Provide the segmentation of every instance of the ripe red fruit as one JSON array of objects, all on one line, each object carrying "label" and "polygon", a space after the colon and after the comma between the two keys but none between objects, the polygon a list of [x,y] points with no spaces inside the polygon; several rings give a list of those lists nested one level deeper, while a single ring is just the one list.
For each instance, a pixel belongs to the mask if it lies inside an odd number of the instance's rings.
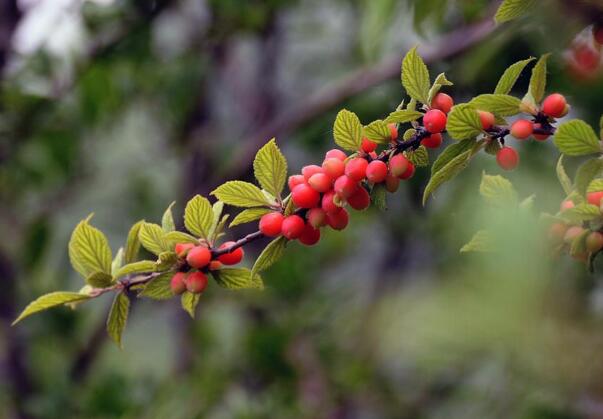
[{"label": "ripe red fruit", "polygon": [[179,243],[175,245],[175,253],[176,253],[178,257],[185,257],[188,251],[194,247],[195,245],[191,243]]},{"label": "ripe red fruit", "polygon": [[401,179],[390,174],[386,177],[385,181],[386,189],[388,192],[393,193],[397,191],[399,186],[400,180]]},{"label": "ripe red fruit", "polygon": [[410,161],[402,154],[397,154],[389,159],[389,168],[391,175],[398,177],[402,176],[408,168]]},{"label": "ripe red fruit", "polygon": [[565,113],[567,102],[564,96],[558,93],[553,93],[545,98],[542,104],[542,110],[545,114],[554,118],[562,117]]},{"label": "ripe red fruit", "polygon": [[443,140],[442,135],[439,133],[435,134],[433,134],[428,137],[424,138],[421,142],[421,144],[428,148],[438,148],[441,144]]},{"label": "ripe red fruit", "polygon": [[578,226],[573,226],[568,228],[564,236],[563,241],[568,244],[571,244],[573,241],[575,239],[582,234],[584,230],[582,227]]},{"label": "ripe red fruit", "polygon": [[295,187],[292,191],[292,199],[294,204],[299,208],[311,208],[317,206],[320,199],[320,194],[308,184],[300,184]]},{"label": "ripe red fruit", "polygon": [[427,130],[431,133],[439,133],[443,131],[446,126],[447,118],[445,113],[438,109],[431,109],[424,114],[423,120],[423,124]]},{"label": "ripe red fruit", "polygon": [[593,35],[595,42],[599,44],[599,45],[603,45],[603,25],[601,25],[596,24],[593,28]]},{"label": "ripe red fruit", "polygon": [[207,277],[204,273],[200,272],[191,272],[186,279],[186,287],[189,292],[197,294],[203,292],[206,287],[208,282]]},{"label": "ripe red fruit", "polygon": [[567,226],[565,224],[561,223],[553,223],[549,228],[549,238],[553,243],[554,244],[559,244],[563,241],[565,234],[567,230]]},{"label": "ripe red fruit", "polygon": [[534,126],[532,122],[528,120],[521,119],[514,122],[511,127],[510,132],[515,138],[520,139],[526,139],[532,135]]},{"label": "ripe red fruit", "polygon": [[303,244],[307,246],[311,246],[317,243],[320,239],[320,230],[314,228],[310,225],[306,225],[303,231],[298,240]]},{"label": "ripe red fruit", "polygon": [[347,211],[343,208],[339,208],[337,211],[333,212],[327,214],[327,222],[330,227],[336,230],[342,230],[348,225],[349,219],[349,215]]},{"label": "ripe red fruit", "polygon": [[308,181],[308,184],[316,191],[320,193],[326,192],[331,189],[333,181],[331,177],[324,173],[317,173],[312,175]]},{"label": "ripe red fruit", "polygon": [[280,212],[272,212],[266,214],[262,216],[259,222],[259,230],[265,235],[269,237],[273,237],[277,236],[281,234],[281,230],[282,224],[284,217]]},{"label": "ripe red fruit", "polygon": [[363,210],[369,207],[370,203],[370,196],[364,187],[359,187],[352,195],[347,198],[347,201],[350,206],[351,207],[356,210]]},{"label": "ripe red fruit", "polygon": [[222,268],[223,264],[218,260],[213,260],[209,263],[208,268],[211,272],[212,271],[218,270]]},{"label": "ripe red fruit", "polygon": [[347,155],[341,150],[337,149],[333,149],[328,151],[325,155],[325,159],[335,158],[344,161],[347,157]]},{"label": "ripe red fruit", "polygon": [[355,158],[348,161],[345,168],[345,174],[352,180],[357,182],[363,180],[366,176],[366,171],[368,164],[367,160],[363,158]]},{"label": "ripe red fruit", "polygon": [[398,131],[397,125],[395,123],[391,123],[387,125],[390,131],[391,140],[393,141],[397,140],[399,134]]},{"label": "ripe red fruit", "polygon": [[495,122],[495,118],[493,114],[489,112],[485,111],[478,111],[478,112],[482,127],[484,130],[488,130],[492,128]]},{"label": "ripe red fruit", "polygon": [[290,191],[292,191],[297,185],[305,183],[306,181],[304,176],[299,174],[297,175],[293,175],[289,177],[288,182],[288,186]]},{"label": "ripe red fruit", "polygon": [[574,202],[571,200],[563,200],[560,206],[560,211],[564,211],[572,208],[575,206]]},{"label": "ripe red fruit", "polygon": [[336,179],[340,176],[344,174],[345,170],[345,165],[344,161],[337,158],[328,158],[323,162],[322,167],[325,173],[332,179]]},{"label": "ripe red fruit", "polygon": [[431,105],[432,108],[440,110],[445,113],[449,113],[451,109],[454,104],[452,97],[444,93],[437,93],[433,99]]},{"label": "ripe red fruit", "polygon": [[315,228],[323,227],[326,223],[326,213],[324,209],[320,208],[312,208],[307,212],[306,217],[309,225]]},{"label": "ripe red fruit", "polygon": [[317,173],[323,173],[323,170],[321,166],[315,165],[307,165],[302,168],[302,174],[307,182],[311,176]]},{"label": "ripe red fruit", "polygon": [[374,142],[366,138],[362,138],[361,146],[361,150],[367,153],[374,152],[377,147],[377,143]]},{"label": "ripe red fruit", "polygon": [[366,176],[369,182],[376,183],[380,183],[384,181],[387,176],[388,171],[387,164],[382,161],[378,160],[372,160],[368,165],[366,171]]},{"label": "ripe red fruit", "polygon": [[[549,138],[549,135],[547,134],[541,134],[533,133],[533,136],[536,140],[543,141]],[[542,125],[538,123],[533,124],[533,130],[541,129],[542,127]]]},{"label": "ripe red fruit", "polygon": [[411,162],[409,160],[408,165],[408,166],[406,170],[400,177],[400,179],[405,180],[410,178],[414,175],[415,171],[415,165]]},{"label": "ripe red fruit", "polygon": [[[358,187],[358,182],[354,181],[349,176],[343,175],[336,180],[334,184],[334,190],[337,195],[344,199],[348,197],[355,192]],[[324,203],[322,208],[329,212],[325,207],[324,209]]]},{"label": "ripe red fruit", "polygon": [[173,294],[178,295],[179,295],[185,292],[187,288],[186,283],[186,274],[182,272],[177,272],[171,279],[170,283],[170,287]]},{"label": "ripe red fruit", "polygon": [[335,191],[330,191],[324,194],[321,202],[321,206],[322,208],[326,213],[336,211],[339,207],[334,203],[334,199],[336,195]]},{"label": "ripe red fruit", "polygon": [[211,253],[209,249],[203,246],[196,246],[189,251],[186,258],[187,262],[191,267],[199,269],[204,267],[208,265],[211,259]]},{"label": "ripe red fruit", "polygon": [[[239,263],[243,259],[244,255],[244,251],[242,247],[238,247],[230,252],[222,254],[223,255],[218,256],[217,260],[226,265],[233,265]],[[235,241],[228,241],[219,246],[219,250],[225,249],[235,244]]]},{"label": "ripe red fruit", "polygon": [[594,231],[596,232],[591,232],[587,237],[585,242],[587,250],[592,253],[595,253],[599,251],[603,248],[603,236],[600,232]]},{"label": "ripe red fruit", "polygon": [[508,171],[512,170],[516,168],[519,162],[519,156],[516,150],[510,147],[505,146],[498,151],[496,155],[496,159],[499,166],[503,169]]},{"label": "ripe red fruit", "polygon": [[594,205],[598,207],[601,205],[601,200],[603,197],[603,191],[597,191],[595,192],[591,192],[587,194],[587,200],[589,204]]},{"label": "ripe red fruit", "polygon": [[287,239],[291,240],[299,238],[303,232],[305,225],[304,220],[298,215],[292,215],[287,217],[283,220],[282,227],[282,233]]}]

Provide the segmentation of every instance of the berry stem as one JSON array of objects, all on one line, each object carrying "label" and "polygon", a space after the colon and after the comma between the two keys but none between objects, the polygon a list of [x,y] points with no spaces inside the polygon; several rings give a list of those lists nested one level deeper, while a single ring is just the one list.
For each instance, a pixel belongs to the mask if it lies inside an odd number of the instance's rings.
[{"label": "berry stem", "polygon": [[258,230],[257,232],[251,233],[240,239],[236,241],[230,246],[220,249],[212,249],[212,258],[215,258],[223,254],[230,253],[238,248],[243,246],[265,236]]}]

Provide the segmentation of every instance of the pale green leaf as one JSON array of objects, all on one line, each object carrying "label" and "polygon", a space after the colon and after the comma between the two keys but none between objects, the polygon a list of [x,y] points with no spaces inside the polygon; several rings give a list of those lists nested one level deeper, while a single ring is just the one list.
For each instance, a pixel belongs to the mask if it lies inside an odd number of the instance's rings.
[{"label": "pale green leaf", "polygon": [[572,191],[572,183],[564,168],[563,163],[563,155],[561,155],[557,163],[556,167],[556,171],[558,179],[566,195],[569,195]]},{"label": "pale green leaf", "polygon": [[38,298],[29,304],[12,324],[13,326],[25,318],[35,313],[61,305],[87,300],[91,298],[91,296],[79,293],[71,292],[55,292],[46,294]]},{"label": "pale green leaf", "polygon": [[471,240],[460,249],[460,253],[473,252],[493,252],[495,249],[494,240],[491,233],[486,230],[478,230],[474,235]]},{"label": "pale green leaf", "polygon": [[423,113],[413,110],[401,109],[403,110],[397,110],[389,114],[389,116],[383,121],[386,123],[396,123],[401,124],[411,122],[417,120],[423,116]]},{"label": "pale green leaf", "polygon": [[217,233],[219,223],[220,224],[224,207],[224,202],[217,200],[212,206],[212,224],[209,233],[209,237],[213,240]]},{"label": "pale green leaf", "polygon": [[195,315],[196,308],[200,299],[200,294],[194,294],[187,291],[182,294],[181,301],[182,308],[194,319]]},{"label": "pale green leaf", "polygon": [[106,236],[99,230],[88,224],[89,218],[82,221],[77,225],[72,234],[69,244],[69,254],[71,262],[75,270],[85,277],[95,272],[100,272],[111,273],[112,258],[111,251]]},{"label": "pale green leaf", "polygon": [[85,280],[87,284],[93,287],[98,288],[103,288],[107,287],[111,285],[113,281],[113,276],[105,272],[96,272],[89,275]]},{"label": "pale green leaf", "polygon": [[144,261],[140,261],[125,265],[117,272],[116,277],[119,278],[129,274],[138,273],[148,273],[155,272],[156,268],[156,262],[147,260],[142,260]]},{"label": "pale green leaf", "polygon": [[520,108],[521,100],[512,96],[504,94],[483,94],[476,97],[469,102],[469,105],[471,105],[476,109],[484,111],[487,111],[499,116],[511,116],[520,113]]},{"label": "pale green leaf", "polygon": [[259,256],[254,265],[252,269],[252,275],[262,271],[273,265],[277,261],[281,258],[284,253],[287,240],[282,236],[269,243]]},{"label": "pale green leaf", "polygon": [[421,145],[415,150],[409,150],[405,152],[408,159],[417,167],[424,167],[429,166],[429,157],[427,149]]},{"label": "pale green leaf", "polygon": [[543,99],[546,87],[547,69],[547,61],[550,54],[543,54],[540,58],[532,70],[532,74],[530,79],[529,88],[529,92],[537,104]]},{"label": "pale green leaf", "polygon": [[246,209],[242,211],[234,218],[230,224],[230,227],[258,220],[264,215],[268,213],[272,212],[272,210],[265,208],[249,208],[251,209]]},{"label": "pale green leaf", "polygon": [[337,114],[333,128],[333,132],[335,143],[345,150],[356,151],[360,148],[362,137],[362,125],[357,115],[356,114],[345,109],[343,109]]},{"label": "pale green leaf", "polygon": [[124,265],[124,258],[125,260],[124,252],[124,248],[120,247],[117,252],[114,258],[113,259],[111,267],[111,275],[115,275],[120,268]]},{"label": "pale green leaf", "polygon": [[150,298],[156,300],[163,300],[168,299],[173,297],[174,295],[171,290],[170,282],[172,277],[174,276],[174,272],[167,272],[150,280],[138,294],[138,297],[143,297]]},{"label": "pale green leaf", "polygon": [[226,204],[239,207],[250,207],[265,206],[273,204],[275,202],[270,202],[258,187],[250,183],[242,181],[229,181],[220,186],[211,193]]},{"label": "pale green leaf", "polygon": [[139,235],[140,242],[141,242],[145,249],[154,254],[158,255],[162,252],[170,250],[168,241],[165,238],[165,233],[159,225],[145,222],[140,228]]},{"label": "pale green leaf", "polygon": [[141,246],[139,238],[139,233],[140,229],[144,222],[141,220],[133,225],[130,230],[128,234],[125,250],[125,263],[130,263],[136,260]]},{"label": "pale green leaf", "polygon": [[602,216],[599,207],[587,203],[583,203],[574,206],[574,207],[561,212],[558,216],[571,223],[575,223],[594,220]]},{"label": "pale green leaf", "polygon": [[601,175],[603,171],[603,160],[598,158],[594,158],[586,161],[577,169],[575,177],[575,188],[580,195],[583,196],[585,195],[587,188],[591,181]]},{"label": "pale green leaf", "polygon": [[257,153],[253,162],[254,174],[261,187],[276,197],[280,197],[282,191],[284,187],[287,177],[287,162],[284,156],[276,144],[275,139],[271,139],[268,143],[263,146]]},{"label": "pale green leaf", "polygon": [[403,141],[408,141],[412,139],[416,134],[417,131],[415,129],[411,128],[405,131],[403,135]]},{"label": "pale green leaf", "polygon": [[364,127],[364,136],[368,139],[379,144],[388,144],[391,140],[391,133],[388,126],[384,121],[380,120],[375,120],[368,125]]},{"label": "pale green leaf", "polygon": [[450,180],[460,173],[468,164],[473,151],[469,150],[451,159],[451,160],[440,170],[432,175],[425,189],[422,202],[425,204],[429,196],[440,186],[444,183]]},{"label": "pale green leaf", "polygon": [[517,62],[507,68],[499,80],[494,92],[496,94],[509,94],[514,86],[519,77],[526,66],[536,58],[532,57],[518,62]]},{"label": "pale green leaf", "polygon": [[175,201],[168,206],[162,217],[162,229],[166,232],[170,232],[175,230],[175,223],[173,217],[172,211],[172,207],[175,205]]},{"label": "pale green leaf", "polygon": [[588,193],[595,192],[603,191],[603,179],[599,178],[592,180],[589,184],[586,192]]},{"label": "pale green leaf", "polygon": [[187,203],[184,214],[184,223],[187,230],[197,236],[205,239],[209,239],[209,235],[213,220],[213,216],[212,207],[208,199],[199,195],[196,195]]},{"label": "pale green leaf", "polygon": [[175,252],[171,251],[167,251],[159,254],[158,260],[155,263],[155,271],[163,271],[171,268],[178,262],[178,258]]},{"label": "pale green leaf", "polygon": [[554,142],[559,151],[567,155],[574,156],[584,155],[588,154],[601,153],[601,144],[592,127],[583,121],[579,120],[574,120],[563,123],[559,126],[555,135]]},{"label": "pale green leaf", "polygon": [[428,99],[430,87],[429,71],[423,60],[417,52],[417,47],[413,47],[405,56],[402,63],[402,83],[406,91],[410,97],[424,104],[430,104]]},{"label": "pale green leaf", "polygon": [[495,16],[495,21],[498,23],[503,23],[517,18],[525,14],[536,2],[535,0],[504,0],[498,9]]},{"label": "pale green leaf", "polygon": [[122,335],[127,322],[130,306],[130,301],[128,297],[124,292],[121,292],[116,295],[107,319],[106,328],[109,335],[120,348],[122,347]]},{"label": "pale green leaf", "polygon": [[477,137],[482,131],[482,125],[477,110],[472,106],[468,104],[460,104],[455,106],[454,106],[448,116],[446,128],[449,135],[456,140],[462,140]]},{"label": "pale green leaf", "polygon": [[440,90],[442,86],[451,86],[454,84],[453,83],[449,81],[446,77],[444,73],[440,73],[436,78],[429,91],[428,98],[428,104],[430,105],[433,99],[437,94]]},{"label": "pale green leaf", "polygon": [[263,281],[260,275],[256,273],[252,276],[251,270],[244,268],[225,268],[217,271],[213,271],[212,275],[218,284],[224,288],[236,290],[237,289],[263,289],[264,287]]},{"label": "pale green leaf", "polygon": [[459,155],[473,148],[477,144],[474,139],[466,139],[450,145],[439,155],[432,166],[431,170],[431,174],[437,173],[439,171],[449,162],[454,158]]},{"label": "pale green leaf", "polygon": [[386,198],[387,192],[386,188],[384,184],[375,184],[371,192],[371,204],[380,210],[383,211],[387,210],[387,205]]},{"label": "pale green leaf", "polygon": [[173,231],[171,232],[165,233],[164,238],[168,243],[169,249],[173,249],[176,244],[181,243],[189,243],[197,245],[199,244],[199,240],[193,236],[189,234],[183,232],[177,231]]},{"label": "pale green leaf", "polygon": [[482,180],[480,186],[480,193],[487,203],[500,207],[505,207],[516,206],[518,202],[517,192],[509,180],[499,175],[488,175],[484,173],[482,176]]}]

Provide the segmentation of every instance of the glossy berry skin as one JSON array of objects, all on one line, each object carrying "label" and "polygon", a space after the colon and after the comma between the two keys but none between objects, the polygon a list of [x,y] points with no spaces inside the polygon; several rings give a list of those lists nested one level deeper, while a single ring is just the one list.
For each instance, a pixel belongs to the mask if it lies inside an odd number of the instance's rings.
[{"label": "glossy berry skin", "polygon": [[560,211],[564,211],[572,208],[575,206],[574,202],[571,200],[564,200],[560,205]]},{"label": "glossy berry skin", "polygon": [[304,230],[305,226],[304,220],[298,215],[292,215],[287,217],[283,220],[282,227],[282,233],[287,239],[291,240],[296,239],[300,237]]},{"label": "glossy berry skin", "polygon": [[341,150],[337,149],[333,149],[328,151],[325,155],[325,160],[329,159],[330,158],[336,158],[343,161],[347,158],[347,155]]},{"label": "glossy berry skin", "polygon": [[182,272],[178,272],[171,278],[170,283],[170,287],[173,294],[178,295],[179,295],[185,292],[187,288],[186,283],[186,274]]},{"label": "glossy berry skin", "polygon": [[309,225],[306,225],[302,233],[298,238],[299,242],[307,246],[311,246],[317,244],[320,239],[320,230],[316,229]]},{"label": "glossy berry skin", "polygon": [[195,247],[195,245],[191,243],[179,243],[175,245],[175,252],[178,256],[179,257],[185,257],[189,250]]},{"label": "glossy berry skin", "polygon": [[603,234],[599,233],[601,232],[591,232],[587,237],[585,241],[586,247],[589,252],[594,253],[599,252],[603,247]]},{"label": "glossy berry skin", "polygon": [[427,137],[420,141],[422,145],[428,148],[438,148],[441,144],[443,140],[442,135],[442,134],[437,133],[439,134],[432,134],[428,137]]},{"label": "glossy berry skin", "polygon": [[322,167],[325,174],[326,174],[334,180],[341,176],[345,173],[345,165],[344,161],[337,158],[328,158],[323,162]]},{"label": "glossy berry skin", "polygon": [[492,128],[495,122],[495,118],[493,114],[489,112],[485,111],[478,111],[478,112],[482,127],[484,130],[488,130]]},{"label": "glossy berry skin", "polygon": [[377,143],[374,142],[366,138],[362,138],[361,146],[361,150],[365,152],[365,153],[369,153],[375,151],[377,147]]},{"label": "glossy berry skin", "polygon": [[[219,261],[225,265],[233,265],[237,264],[242,261],[244,255],[244,251],[242,247],[239,247],[228,253],[225,253],[217,257],[218,261]],[[228,241],[219,246],[219,250],[225,249],[235,244],[235,241]]]},{"label": "glossy berry skin", "polygon": [[601,203],[601,199],[603,198],[603,191],[598,191],[594,192],[591,192],[587,194],[587,200],[589,204],[594,205],[598,207],[600,207]]},{"label": "glossy berry skin", "polygon": [[399,135],[397,125],[394,123],[390,123],[389,125],[388,123],[388,127],[390,131],[391,142],[392,141],[396,141]]},{"label": "glossy berry skin", "polygon": [[[540,141],[544,141],[548,139],[549,137],[549,135],[545,134],[538,134],[534,133],[533,136],[536,140]],[[533,126],[534,130],[543,128],[542,127],[542,125],[538,123],[534,123]]]},{"label": "glossy berry skin", "polygon": [[366,176],[368,181],[374,183],[380,183],[384,181],[387,176],[388,170],[387,164],[382,161],[378,160],[372,160],[368,165],[366,171]]},{"label": "glossy berry skin", "polygon": [[400,182],[400,178],[392,175],[388,174],[385,180],[386,190],[391,193],[395,193],[398,190]]},{"label": "glossy berry skin", "polygon": [[187,262],[191,267],[199,269],[204,267],[208,265],[211,259],[211,251],[207,248],[203,246],[197,246],[189,250],[186,258]]},{"label": "glossy berry skin", "polygon": [[363,210],[369,207],[370,203],[370,196],[364,187],[359,187],[356,192],[355,192],[349,197],[348,197],[347,201],[350,206],[351,207],[356,210]]},{"label": "glossy berry skin", "polygon": [[327,222],[329,226],[335,230],[343,230],[348,225],[349,221],[349,215],[347,211],[343,208],[339,208],[337,211],[327,214]]},{"label": "glossy berry skin", "polygon": [[[358,183],[345,175],[340,177],[335,181],[334,186],[334,190],[336,194],[340,197],[344,199],[348,198],[351,194],[355,192],[358,187]],[[324,206],[322,207],[328,212],[329,212]]]},{"label": "glossy berry skin", "polygon": [[562,117],[565,113],[567,102],[564,96],[558,93],[553,93],[545,98],[542,104],[542,112],[549,116],[554,118],[558,118]]},{"label": "glossy berry skin", "polygon": [[447,114],[449,113],[454,104],[452,97],[444,93],[439,93],[435,95],[432,101],[431,106],[433,109],[437,109]]},{"label": "glossy berry skin", "polygon": [[581,235],[584,231],[583,227],[577,226],[573,226],[568,228],[564,236],[563,241],[568,244],[572,243],[574,239]]},{"label": "glossy berry skin", "polygon": [[443,131],[446,126],[447,118],[445,113],[438,109],[431,109],[424,114],[423,120],[423,124],[426,129],[431,133],[439,133]]},{"label": "glossy berry skin", "polygon": [[349,177],[352,180],[357,182],[363,180],[366,176],[366,171],[368,164],[367,160],[363,158],[355,158],[347,162],[345,169],[345,175]]},{"label": "glossy berry skin", "polygon": [[204,273],[200,272],[191,272],[186,279],[186,287],[189,292],[197,294],[203,292],[206,287],[208,282],[207,277]]},{"label": "glossy berry skin", "polygon": [[521,119],[514,122],[511,126],[510,131],[511,135],[520,140],[526,139],[532,135],[534,126],[532,122],[528,120]]},{"label": "glossy berry skin", "polygon": [[295,187],[296,186],[302,184],[306,182],[305,177],[302,175],[293,175],[289,177],[288,182],[288,186],[290,191],[292,191]]},{"label": "glossy berry skin", "polygon": [[314,228],[318,228],[326,225],[326,211],[321,208],[312,208],[307,212],[306,216],[308,224]]},{"label": "glossy berry skin", "polygon": [[397,154],[389,159],[389,170],[391,175],[396,177],[400,177],[405,173],[408,168],[410,161],[402,154]]},{"label": "glossy berry skin", "polygon": [[400,179],[405,180],[409,179],[410,178],[414,175],[416,169],[414,164],[413,163],[409,161],[408,164],[408,166],[406,170],[400,177]]},{"label": "glossy berry skin", "polygon": [[553,244],[559,244],[563,242],[565,234],[567,230],[567,226],[565,224],[561,223],[553,223],[549,228],[549,233],[548,235]]},{"label": "glossy berry skin", "polygon": [[259,222],[259,230],[266,236],[270,237],[274,237],[280,235],[281,233],[282,224],[284,217],[280,212],[272,212],[262,216]]},{"label": "glossy berry skin", "polygon": [[323,170],[321,166],[315,165],[307,165],[302,168],[302,174],[304,177],[306,181],[313,175],[317,173],[323,173]]},{"label": "glossy berry skin", "polygon": [[320,194],[309,185],[307,184],[300,184],[295,187],[292,191],[292,200],[296,207],[301,208],[311,208],[317,206],[320,199]]},{"label": "glossy berry skin", "polygon": [[510,171],[516,168],[519,162],[519,156],[516,150],[510,147],[505,146],[498,151],[496,155],[496,159],[499,166],[504,170]]},{"label": "glossy berry skin", "polygon": [[330,176],[324,173],[316,173],[309,178],[308,183],[314,190],[320,193],[324,193],[331,189],[333,180]]}]

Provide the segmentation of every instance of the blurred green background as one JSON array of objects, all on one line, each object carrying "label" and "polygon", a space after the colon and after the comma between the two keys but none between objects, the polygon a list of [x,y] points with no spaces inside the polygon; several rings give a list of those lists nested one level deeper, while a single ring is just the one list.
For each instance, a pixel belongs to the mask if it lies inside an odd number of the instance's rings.
[{"label": "blurred green background", "polygon": [[[180,310],[178,302],[137,301],[120,351],[104,335],[104,318],[111,300],[102,298],[74,310],[56,309],[9,327],[19,310],[37,295],[59,289],[78,290],[82,282],[68,265],[67,242],[76,222],[95,211],[94,224],[106,232],[115,250],[124,241],[129,225],[142,218],[155,222],[173,199],[178,213],[194,192],[206,195],[223,180],[250,177],[253,153],[275,135],[294,172],[310,162],[318,162],[332,145],[331,127],[336,111],[344,106],[357,112],[365,123],[389,113],[404,97],[398,77],[401,57],[418,43],[434,75],[444,70],[455,85],[448,90],[459,103],[479,93],[491,92],[504,69],[517,60],[552,52],[549,88],[565,93],[572,106],[572,114],[596,125],[603,108],[603,80],[593,68],[588,77],[568,70],[567,57],[587,26],[599,19],[597,1],[541,0],[534,14],[495,29],[490,18],[498,3],[487,0],[152,0],[1,0],[0,5],[0,331],[0,418],[603,418],[603,292],[598,273],[589,276],[582,265],[567,259],[551,261],[536,224],[539,211],[555,212],[563,196],[553,171],[558,154],[551,142],[518,144],[522,161],[519,169],[508,175],[523,198],[536,193],[533,217],[484,208],[477,193],[482,171],[500,175],[493,156],[483,154],[423,208],[419,202],[429,171],[423,168],[390,199],[388,212],[353,213],[351,226],[343,232],[328,231],[315,249],[292,245],[285,258],[265,273],[266,292],[231,292],[213,286],[203,295],[195,322]],[[500,254],[460,255],[458,249],[486,224],[496,228]],[[525,93],[529,76],[524,74],[516,87],[519,97]],[[264,243],[247,249],[249,267]],[[253,225],[232,232],[238,236],[252,230]],[[570,174],[579,160],[566,162]]]}]

